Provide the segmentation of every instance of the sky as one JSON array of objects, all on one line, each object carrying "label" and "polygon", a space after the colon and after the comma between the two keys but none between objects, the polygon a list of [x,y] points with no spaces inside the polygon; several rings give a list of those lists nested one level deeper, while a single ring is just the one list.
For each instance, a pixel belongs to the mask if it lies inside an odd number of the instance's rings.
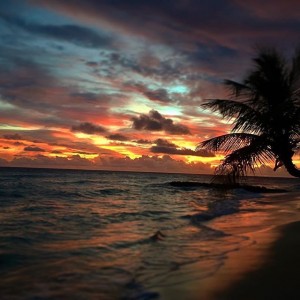
[{"label": "sky", "polygon": [[[299,43],[300,23],[300,2],[295,0],[270,0],[262,1],[220,0],[200,1],[194,0],[39,0],[0,0],[0,166],[40,167],[194,173],[211,173],[223,157],[221,152],[217,154],[202,150],[196,151],[197,144],[206,139],[230,132],[231,125],[219,116],[203,109],[200,105],[208,99],[226,97],[227,93],[222,84],[225,79],[241,81],[251,66],[251,60],[257,46],[275,46],[289,56]],[[261,171],[270,174],[270,167],[264,166]]]}]

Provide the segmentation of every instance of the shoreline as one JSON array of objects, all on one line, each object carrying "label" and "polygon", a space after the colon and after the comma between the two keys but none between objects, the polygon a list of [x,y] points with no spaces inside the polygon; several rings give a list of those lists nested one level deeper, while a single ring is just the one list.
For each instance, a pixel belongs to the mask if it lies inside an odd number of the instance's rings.
[{"label": "shoreline", "polygon": [[[299,279],[300,277],[300,193],[297,192],[289,194],[285,194],[286,199],[281,202],[283,195],[269,195],[265,196],[265,201],[276,205],[276,210],[272,213],[276,221],[274,225],[268,228],[245,234],[256,243],[240,249],[238,251],[229,253],[228,258],[225,263],[215,275],[213,278],[207,280],[205,289],[206,293],[204,297],[199,299],[212,300],[228,300],[285,299],[300,299]],[[293,212],[290,216],[288,211]]]},{"label": "shoreline", "polygon": [[[233,251],[227,253],[227,257],[222,266],[212,276],[199,280],[171,287],[166,290],[158,290],[163,300],[175,299],[179,295],[184,295],[184,299],[189,300],[232,300],[289,299],[300,299],[299,279],[300,277],[300,193],[297,192],[288,194],[266,195],[263,200],[264,204],[269,204],[274,208],[267,209],[272,217],[270,226],[262,227],[258,230],[251,231],[247,231],[241,234],[249,239],[250,243],[245,246]],[[219,224],[223,224],[220,219]]]},{"label": "shoreline", "polygon": [[265,256],[265,260],[259,267],[247,272],[238,280],[223,290],[218,292],[213,295],[212,299],[246,299],[300,299],[299,279],[300,277],[300,221],[297,221],[277,227],[280,236],[272,243]]}]

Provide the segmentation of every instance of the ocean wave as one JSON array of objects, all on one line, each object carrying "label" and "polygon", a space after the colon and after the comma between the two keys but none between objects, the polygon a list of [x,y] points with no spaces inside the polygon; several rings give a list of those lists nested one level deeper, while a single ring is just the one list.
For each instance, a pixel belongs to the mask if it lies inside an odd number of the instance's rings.
[{"label": "ocean wave", "polygon": [[172,182],[168,182],[168,185],[179,188],[186,189],[204,188],[222,190],[233,190],[240,189],[244,190],[248,192],[257,193],[284,193],[288,192],[287,190],[278,188],[270,188],[263,186],[256,186],[240,184],[226,184],[212,183],[188,181],[170,181]]},{"label": "ocean wave", "polygon": [[1,253],[0,256],[0,263],[2,271],[8,271],[6,270],[13,268],[11,269],[21,266],[28,258],[28,256],[20,254],[14,253]]},{"label": "ocean wave", "polygon": [[[244,232],[264,229],[274,223],[274,219],[267,216],[270,210],[274,210],[274,204],[266,205],[264,192],[280,192],[276,187],[293,191],[295,186],[299,187],[298,180],[257,178],[246,181],[249,186],[263,185],[263,187],[247,190],[240,186],[228,187],[209,183],[211,176],[176,174],[151,174],[131,173],[31,170],[26,169],[3,172],[0,188],[1,207],[0,216],[0,263],[5,273],[0,284],[1,299],[28,299],[43,298],[60,299],[62,294],[71,299],[74,295],[84,299],[154,299],[163,296],[158,294],[164,286],[171,286],[177,289],[177,284],[212,276],[226,260],[230,252],[248,245],[252,240],[245,240]],[[296,203],[290,206],[290,213],[297,214]],[[182,293],[176,296],[183,298],[187,295]],[[11,176],[14,172],[19,176]],[[286,213],[281,211],[276,215]]]},{"label": "ocean wave", "polygon": [[7,190],[3,189],[2,191],[0,188],[0,198],[25,198],[24,193],[20,192],[22,191],[12,190]]},{"label": "ocean wave", "polygon": [[195,226],[203,228],[206,225],[203,225],[203,221],[204,222],[210,221],[216,218],[232,214],[240,212],[238,211],[240,210],[233,208],[229,208],[218,211],[210,212],[204,212],[196,214],[190,215],[181,216],[182,219],[185,219],[190,220],[191,224],[195,225]]},{"label": "ocean wave", "polygon": [[105,189],[100,189],[92,191],[94,194],[98,194],[106,196],[122,194],[129,192],[129,190],[127,189],[111,188],[103,188]]},{"label": "ocean wave", "polygon": [[107,223],[121,223],[127,221],[145,220],[146,219],[160,220],[162,218],[167,218],[169,214],[169,212],[163,211],[153,211],[149,210],[149,211],[126,212],[117,213],[108,215],[104,218],[109,222]]}]

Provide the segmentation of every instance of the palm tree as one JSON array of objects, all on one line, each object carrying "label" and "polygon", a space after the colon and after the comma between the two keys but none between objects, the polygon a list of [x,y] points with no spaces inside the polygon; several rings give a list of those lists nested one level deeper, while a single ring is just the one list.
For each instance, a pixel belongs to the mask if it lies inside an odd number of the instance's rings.
[{"label": "palm tree", "polygon": [[211,99],[202,106],[220,114],[223,118],[233,121],[233,127],[230,133],[201,142],[197,148],[223,152],[226,156],[216,170],[216,174],[228,175],[234,181],[240,176],[244,176],[250,171],[254,172],[255,167],[268,162],[275,161],[274,172],[283,165],[291,176],[300,177],[300,170],[293,164],[293,157],[300,147],[300,48],[296,52],[289,64],[280,53],[274,49],[260,49],[257,56],[253,59],[254,67],[248,74],[241,84],[227,79],[224,84],[230,89],[230,99]]}]

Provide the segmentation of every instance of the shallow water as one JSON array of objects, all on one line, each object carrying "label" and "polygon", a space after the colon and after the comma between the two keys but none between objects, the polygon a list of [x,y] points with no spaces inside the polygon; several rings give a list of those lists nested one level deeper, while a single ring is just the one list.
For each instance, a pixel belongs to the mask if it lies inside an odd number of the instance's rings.
[{"label": "shallow water", "polygon": [[[161,289],[199,280],[212,276],[225,262],[229,253],[253,243],[245,233],[266,228],[274,224],[274,204],[264,201],[264,194],[248,192],[242,189],[236,189],[225,191],[210,187],[177,187],[169,184],[174,181],[189,182],[193,181],[209,183],[211,178],[203,175],[165,174],[118,172],[29,169],[3,169],[0,173],[0,271],[2,275],[0,285],[1,299],[161,299]],[[268,188],[283,188],[291,192],[300,190],[299,179],[249,178],[248,185],[262,185]],[[163,234],[157,239],[152,237],[159,230]],[[292,214],[292,210],[284,213],[288,215]]]}]

